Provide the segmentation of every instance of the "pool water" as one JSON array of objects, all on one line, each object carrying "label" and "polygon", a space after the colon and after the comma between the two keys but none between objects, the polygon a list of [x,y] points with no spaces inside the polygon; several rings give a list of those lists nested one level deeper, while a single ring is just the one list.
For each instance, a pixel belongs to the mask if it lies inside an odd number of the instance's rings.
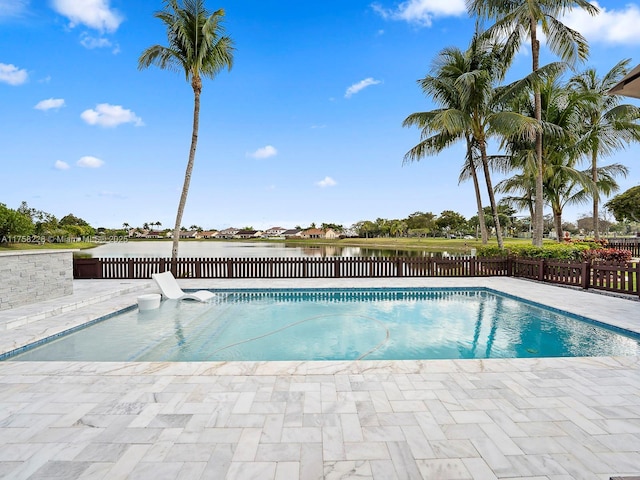
[{"label": "pool water", "polygon": [[404,289],[280,290],[220,291],[212,303],[164,301],[159,309],[143,311],[134,308],[19,354],[11,356],[9,360],[120,361],[250,361],[305,360],[389,360],[603,356],[640,355],[640,336],[612,330],[587,320],[486,289]]}]

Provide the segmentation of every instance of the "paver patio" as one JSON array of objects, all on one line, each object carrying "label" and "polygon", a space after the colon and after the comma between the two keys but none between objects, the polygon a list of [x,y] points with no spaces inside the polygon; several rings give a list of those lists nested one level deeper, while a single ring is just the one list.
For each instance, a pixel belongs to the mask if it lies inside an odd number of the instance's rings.
[{"label": "paver patio", "polygon": [[[409,361],[313,362],[189,362],[182,363],[0,362],[0,477],[14,479],[338,479],[351,478],[396,479],[597,479],[640,474],[640,357],[581,358]],[[352,279],[295,281],[255,280],[181,280],[183,288],[411,286],[484,286],[640,332],[640,302],[515,279],[479,278],[473,279]],[[78,281],[73,298],[8,312],[0,314],[0,352],[134,303],[137,295],[153,290],[150,282]]]}]

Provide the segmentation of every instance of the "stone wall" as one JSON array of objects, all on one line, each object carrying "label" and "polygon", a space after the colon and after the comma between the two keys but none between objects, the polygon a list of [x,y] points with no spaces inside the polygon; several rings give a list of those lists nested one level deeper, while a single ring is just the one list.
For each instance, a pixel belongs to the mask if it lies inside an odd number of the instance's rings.
[{"label": "stone wall", "polygon": [[28,304],[73,294],[73,250],[26,250],[28,251],[0,252],[0,311]]}]

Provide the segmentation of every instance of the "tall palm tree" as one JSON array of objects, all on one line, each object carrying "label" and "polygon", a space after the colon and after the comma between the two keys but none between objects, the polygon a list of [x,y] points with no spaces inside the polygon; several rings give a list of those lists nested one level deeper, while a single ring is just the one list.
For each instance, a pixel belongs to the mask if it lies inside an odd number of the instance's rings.
[{"label": "tall palm tree", "polygon": [[188,160],[174,228],[172,252],[172,259],[176,259],[178,255],[179,236],[180,227],[188,193],[195,157],[199,127],[200,99],[202,88],[202,77],[214,78],[224,67],[230,70],[233,64],[233,40],[224,34],[222,20],[224,16],[224,10],[220,9],[212,13],[206,10],[203,0],[164,0],[164,9],[153,14],[166,26],[168,46],[155,45],[148,48],[140,55],[137,68],[142,69],[154,65],[164,69],[184,71],[186,79],[190,83],[194,93],[194,104],[192,134]]},{"label": "tall palm tree", "polygon": [[[586,0],[466,0],[467,10],[482,17],[496,19],[495,25],[489,29],[490,34],[500,37],[507,37],[506,43],[508,58],[512,58],[513,54],[518,51],[525,40],[531,40],[532,69],[535,73],[539,68],[540,42],[536,32],[539,26],[546,37],[548,47],[565,61],[572,63],[579,59],[584,60],[588,55],[588,44],[581,34],[563,24],[559,19],[565,13],[577,7],[592,15],[598,14],[599,9]],[[536,140],[535,212],[533,235],[533,245],[542,246],[543,224],[543,158],[542,151],[543,145],[542,132],[537,132]],[[540,91],[537,87],[534,92],[534,118],[540,122],[542,110],[540,95]]]},{"label": "tall palm tree", "polygon": [[[561,83],[559,74],[548,76],[540,86],[540,96],[542,107],[542,124],[545,134],[543,148],[544,167],[543,174],[543,191],[545,202],[551,207],[558,241],[562,241],[562,212],[566,205],[583,203],[598,192],[608,193],[618,189],[614,177],[618,175],[626,175],[627,169],[618,164],[605,168],[598,169],[599,182],[594,182],[588,173],[578,169],[578,162],[591,145],[584,137],[584,113],[586,108],[592,104],[593,95],[589,92],[569,88],[566,83]],[[509,203],[523,205],[530,198],[535,179],[531,159],[535,154],[535,144],[524,142],[520,139],[514,139],[506,149],[512,153],[512,167],[521,170],[519,174],[507,179],[496,186],[497,190],[503,192],[517,192],[521,196],[508,198]],[[525,114],[533,114],[534,107],[531,95],[519,99],[513,106]]]},{"label": "tall palm tree", "polygon": [[434,75],[428,75],[419,81],[423,91],[441,105],[439,109],[411,114],[403,121],[403,126],[417,126],[422,129],[420,142],[405,154],[405,162],[419,160],[425,156],[438,153],[463,138],[467,143],[467,162],[472,162],[474,149],[478,151],[495,224],[498,247],[503,248],[502,234],[488,162],[487,143],[492,136],[507,135],[532,136],[538,125],[533,120],[517,113],[497,109],[501,99],[497,84],[503,79],[506,72],[506,64],[499,53],[504,48],[492,42],[476,30],[468,49],[464,52],[454,47],[445,48],[438,55],[434,63]]},{"label": "tall palm tree", "polygon": [[[591,166],[591,178],[595,185],[599,183],[599,173],[598,162],[601,157],[609,155],[634,141],[640,141],[640,125],[636,122],[640,117],[640,111],[638,107],[626,104],[620,106],[620,97],[615,95],[608,95],[607,92],[627,74],[630,60],[626,59],[619,62],[602,77],[598,77],[596,70],[591,68],[573,76],[569,82],[569,86],[579,92],[591,95],[591,101],[586,104],[583,113],[583,124],[585,128],[583,141],[587,143],[587,154],[590,158]],[[593,195],[593,224],[595,239],[599,241],[599,207],[600,197],[596,188]]]}]

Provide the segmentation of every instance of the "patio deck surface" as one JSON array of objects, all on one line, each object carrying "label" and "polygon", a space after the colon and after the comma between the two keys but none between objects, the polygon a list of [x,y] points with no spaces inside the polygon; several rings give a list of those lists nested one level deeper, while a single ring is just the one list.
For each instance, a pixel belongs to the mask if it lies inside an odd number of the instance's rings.
[{"label": "patio deck surface", "polygon": [[[15,479],[349,479],[603,479],[640,474],[640,357],[412,361],[123,363],[119,362],[0,362],[0,478]],[[247,280],[180,280],[183,288],[483,286],[640,333],[640,302],[516,279],[495,278]],[[74,281],[74,296],[0,312],[0,354],[135,303],[137,295],[156,291],[150,281]]]}]

